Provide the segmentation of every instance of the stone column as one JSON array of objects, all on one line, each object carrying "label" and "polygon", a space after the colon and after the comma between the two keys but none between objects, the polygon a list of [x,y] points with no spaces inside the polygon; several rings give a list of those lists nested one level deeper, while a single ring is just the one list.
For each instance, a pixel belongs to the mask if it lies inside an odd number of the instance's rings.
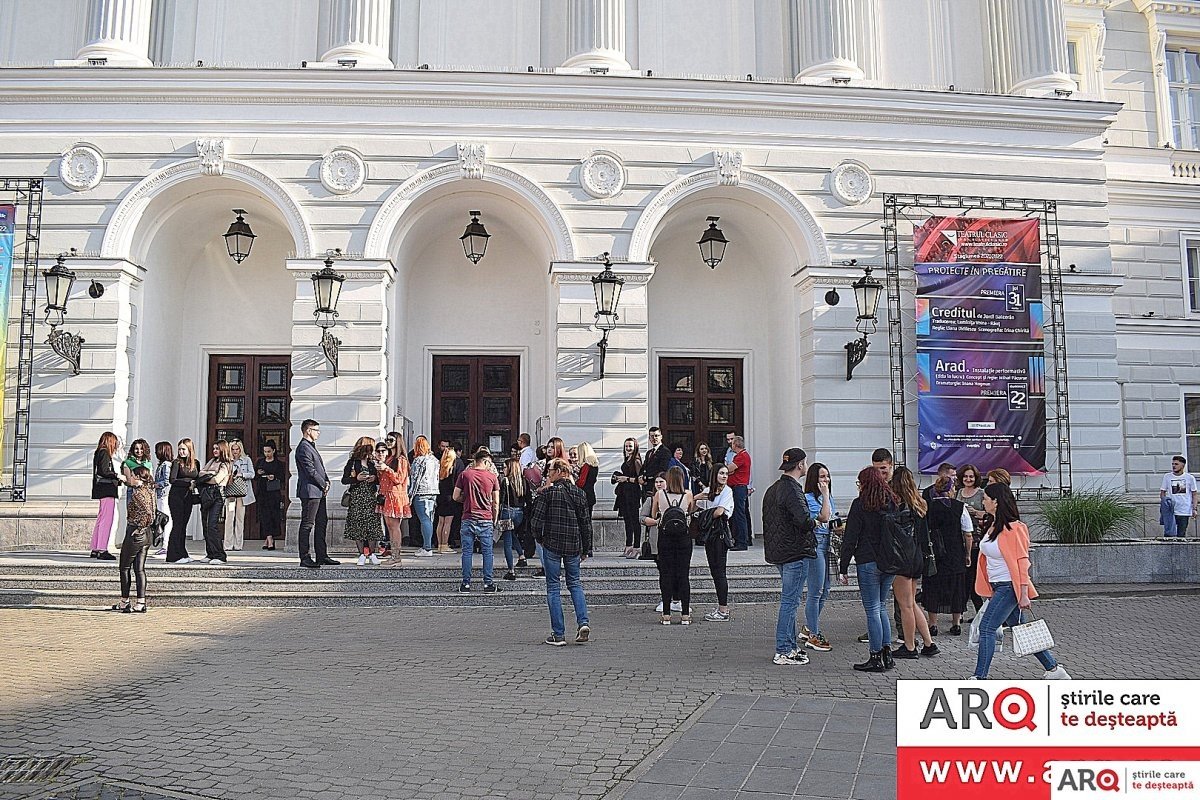
[{"label": "stone column", "polygon": [[123,66],[152,66],[148,56],[152,0],[90,0],[88,11],[89,15],[88,42],[76,55],[76,60],[85,62],[89,59],[106,58],[108,65]]},{"label": "stone column", "polygon": [[[553,418],[549,428],[568,442],[590,441],[596,447],[602,477],[609,475],[621,465],[623,440],[628,437],[644,437],[649,422],[648,283],[654,267],[648,264],[616,264],[613,271],[625,279],[617,310],[619,326],[609,334],[604,379],[598,379],[600,331],[595,328],[595,302],[591,278],[603,269],[597,261],[580,262],[555,262],[551,268],[552,280],[557,288],[556,363]],[[598,501],[594,511],[596,531],[620,525],[612,511],[613,495],[612,485],[605,479],[596,483]],[[623,536],[623,527],[615,535]]]},{"label": "stone column", "polygon": [[875,77],[877,60],[876,13],[873,0],[798,0],[796,9],[798,57],[798,71],[795,82],[809,84],[860,82]]},{"label": "stone column", "polygon": [[561,66],[561,71],[588,72],[596,68],[612,71],[628,72],[632,69],[625,56],[625,0],[569,0],[568,21],[571,50],[571,55]]},{"label": "stone column", "polygon": [[989,60],[992,65],[992,87],[997,93],[1043,97],[1076,92],[1078,87],[1068,73],[1065,27],[1061,0],[985,0],[986,22],[988,29]]},{"label": "stone column", "polygon": [[[333,483],[328,500],[330,520],[328,539],[331,550],[340,546],[344,512],[338,502],[341,494],[340,469],[351,446],[359,436],[379,437],[392,427],[388,393],[389,360],[388,345],[395,271],[390,261],[338,259],[333,267],[345,277],[338,304],[339,317],[330,333],[341,341],[338,350],[338,374],[335,378],[321,348],[322,330],[315,324],[315,300],[311,275],[324,267],[323,259],[290,259],[285,263],[295,279],[292,338],[291,450],[300,442],[300,422],[309,417],[321,422],[320,450]],[[285,550],[296,553],[300,506],[294,501],[289,508]],[[293,474],[288,496],[295,499],[295,478]]]},{"label": "stone column", "polygon": [[322,55],[321,63],[336,66],[338,61],[353,60],[356,67],[391,69],[395,67],[390,58],[391,0],[336,0],[333,23],[333,47]]}]

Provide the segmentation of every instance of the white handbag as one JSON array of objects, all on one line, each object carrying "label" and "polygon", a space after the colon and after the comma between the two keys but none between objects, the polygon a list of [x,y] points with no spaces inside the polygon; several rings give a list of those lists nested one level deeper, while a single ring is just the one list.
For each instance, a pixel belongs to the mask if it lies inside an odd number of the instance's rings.
[{"label": "white handbag", "polygon": [[1032,608],[1029,608],[1031,621],[1012,626],[1014,652],[1021,656],[1029,656],[1053,648],[1054,640],[1044,619],[1032,619]]},{"label": "white handbag", "polygon": [[[990,598],[987,598],[976,612],[969,630],[968,643],[970,648],[974,649],[978,649],[982,620],[990,602]],[[994,652],[999,653],[1003,652],[1003,628],[998,628],[996,635],[996,639]]]}]

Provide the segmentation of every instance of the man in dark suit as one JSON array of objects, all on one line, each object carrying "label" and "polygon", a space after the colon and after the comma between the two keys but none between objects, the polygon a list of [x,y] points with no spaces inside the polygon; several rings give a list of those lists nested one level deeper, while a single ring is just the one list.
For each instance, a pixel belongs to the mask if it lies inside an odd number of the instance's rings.
[{"label": "man in dark suit", "polygon": [[659,474],[667,471],[673,454],[663,443],[663,437],[660,429],[656,426],[649,428],[648,439],[649,445],[643,463],[641,474],[643,499],[654,493],[654,480]]},{"label": "man in dark suit", "polygon": [[[307,418],[301,425],[302,438],[295,450],[298,498],[302,506],[302,513],[298,536],[298,548],[302,567],[315,569],[323,565],[337,565],[340,563],[328,557],[326,540],[327,526],[327,495],[331,485],[321,457],[316,448],[316,443],[320,433],[319,422]],[[309,555],[309,541],[311,533],[316,556],[315,562]]]}]

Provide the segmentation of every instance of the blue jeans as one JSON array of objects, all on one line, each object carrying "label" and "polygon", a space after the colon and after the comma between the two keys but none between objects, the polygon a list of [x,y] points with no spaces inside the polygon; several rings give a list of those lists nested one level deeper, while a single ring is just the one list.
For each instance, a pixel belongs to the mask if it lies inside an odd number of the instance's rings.
[{"label": "blue jeans", "polygon": [[467,585],[471,584],[474,542],[477,537],[480,544],[483,557],[483,577],[485,587],[493,584],[493,522],[489,520],[468,519],[464,518],[462,522],[461,533],[462,555],[462,582]]},{"label": "blue jeans", "polygon": [[412,506],[413,511],[419,522],[423,541],[423,549],[432,550],[432,541],[434,529],[434,518],[436,506],[436,495],[417,495],[413,500]]},{"label": "blue jeans", "polygon": [[740,486],[736,485],[731,487],[734,501],[734,510],[732,518],[735,545],[735,549],[745,549],[749,546],[750,524],[749,499],[748,486]]},{"label": "blue jeans", "polygon": [[895,576],[879,571],[874,561],[857,565],[857,576],[862,604],[863,604],[868,628],[869,646],[872,653],[881,651],[891,640],[891,626],[886,602]]},{"label": "blue jeans", "polygon": [[809,558],[777,566],[782,578],[782,592],[776,630],[776,653],[786,655],[798,649],[796,618],[809,568]]},{"label": "blue jeans", "polygon": [[805,610],[806,624],[812,635],[819,633],[819,616],[830,595],[830,577],[827,563],[830,534],[817,532],[816,536],[817,542],[817,554],[815,558],[807,560],[808,568],[807,584],[808,592]]},{"label": "blue jeans", "polygon": [[560,555],[544,547],[541,551],[541,561],[545,574],[548,607],[551,619],[552,633],[556,636],[563,636],[565,632],[565,622],[561,596],[561,579],[563,569],[565,565],[567,587],[570,595],[578,627],[589,624],[585,597],[582,585],[580,569],[581,559],[580,555]]},{"label": "blue jeans", "polygon": [[513,523],[513,528],[503,533],[504,552],[507,569],[511,572],[514,567],[514,549],[519,557],[524,557],[524,551],[519,539],[518,530],[524,519],[523,508],[512,508],[501,511],[501,518],[510,518]]},{"label": "blue jeans", "polygon": [[[980,624],[980,635],[975,676],[980,679],[987,679],[994,654],[998,631],[1002,624],[1011,625],[1021,624],[1021,615],[1015,591],[1011,582],[992,583],[993,593]],[[1046,671],[1053,670],[1058,664],[1051,651],[1047,650],[1034,654]]]}]

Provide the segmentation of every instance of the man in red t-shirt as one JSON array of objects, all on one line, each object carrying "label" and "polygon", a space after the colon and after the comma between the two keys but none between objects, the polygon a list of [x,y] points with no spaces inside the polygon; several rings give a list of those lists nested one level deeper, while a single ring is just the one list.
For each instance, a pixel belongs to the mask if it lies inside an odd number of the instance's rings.
[{"label": "man in red t-shirt", "polygon": [[731,447],[734,455],[728,467],[729,474],[728,485],[732,490],[734,502],[734,510],[732,518],[735,546],[731,549],[742,551],[748,549],[750,533],[749,488],[751,477],[751,456],[745,448],[745,442],[743,436],[733,436]]},{"label": "man in red t-shirt", "polygon": [[469,593],[471,589],[472,567],[474,543],[478,539],[483,557],[484,593],[496,593],[498,588],[493,581],[493,533],[500,507],[499,480],[491,459],[491,453],[485,448],[481,448],[474,454],[472,464],[458,476],[453,494],[453,500],[463,504],[461,537],[462,551],[462,582],[459,593]]}]

